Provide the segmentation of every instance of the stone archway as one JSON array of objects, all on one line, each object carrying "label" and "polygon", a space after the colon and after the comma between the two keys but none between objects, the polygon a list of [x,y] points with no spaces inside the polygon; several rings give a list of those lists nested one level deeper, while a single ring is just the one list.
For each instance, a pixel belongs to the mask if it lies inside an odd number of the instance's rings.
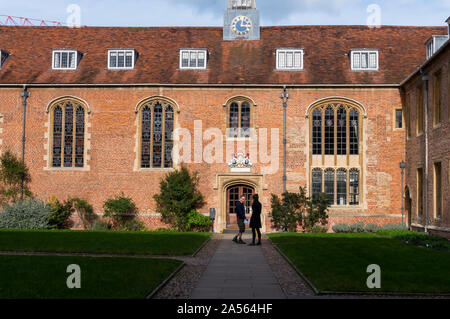
[{"label": "stone archway", "polygon": [[[213,189],[217,190],[217,197],[216,218],[214,228],[216,232],[222,232],[227,226],[227,190],[231,187],[239,185],[244,185],[253,188],[256,194],[259,194],[260,200],[264,204],[264,194],[263,175],[255,174],[230,173],[226,174],[218,174],[216,178],[216,187]],[[262,231],[266,232],[264,207],[261,216],[263,226]]]}]

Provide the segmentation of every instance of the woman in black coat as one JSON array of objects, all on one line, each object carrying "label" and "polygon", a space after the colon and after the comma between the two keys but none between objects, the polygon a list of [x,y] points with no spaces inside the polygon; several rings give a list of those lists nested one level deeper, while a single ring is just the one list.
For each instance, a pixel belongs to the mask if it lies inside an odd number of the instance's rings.
[{"label": "woman in black coat", "polygon": [[259,201],[259,197],[256,193],[253,197],[252,210],[252,215],[250,221],[250,226],[252,229],[253,240],[250,246],[255,246],[256,233],[257,231],[258,235],[258,242],[256,245],[261,245],[261,234],[260,230],[261,226],[261,216],[262,206],[260,202]]}]

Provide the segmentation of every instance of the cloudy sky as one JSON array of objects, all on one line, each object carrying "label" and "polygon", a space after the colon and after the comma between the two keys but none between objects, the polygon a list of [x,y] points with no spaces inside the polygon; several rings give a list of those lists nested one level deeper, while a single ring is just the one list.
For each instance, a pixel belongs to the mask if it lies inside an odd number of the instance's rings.
[{"label": "cloudy sky", "polygon": [[[35,18],[65,22],[70,14],[66,11],[70,4],[77,4],[81,9],[81,24],[92,26],[222,26],[223,12],[227,5],[227,0],[67,0],[0,0],[0,15],[8,15]],[[450,16],[450,0],[257,0],[257,6],[261,12],[261,25],[305,25],[314,24],[329,25],[352,24],[366,24],[369,14],[366,9],[372,4],[377,4],[381,9],[381,25],[443,25],[444,21]],[[0,22],[5,20],[0,16]]]}]

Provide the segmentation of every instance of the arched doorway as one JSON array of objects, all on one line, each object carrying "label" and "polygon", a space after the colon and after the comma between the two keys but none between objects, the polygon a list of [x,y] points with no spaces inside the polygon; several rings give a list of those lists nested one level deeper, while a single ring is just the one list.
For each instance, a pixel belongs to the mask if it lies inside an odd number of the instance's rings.
[{"label": "arched doorway", "polygon": [[242,184],[234,185],[227,188],[226,199],[227,197],[226,220],[227,228],[234,227],[232,226],[237,226],[236,215],[236,203],[240,198],[241,196],[245,196],[246,199],[244,204],[246,208],[246,214],[251,214],[251,209],[252,197],[255,193],[255,189],[250,186]]},{"label": "arched doorway", "polygon": [[411,228],[412,220],[412,216],[411,212],[412,202],[409,189],[408,185],[405,189],[405,208],[407,227],[410,228]]}]

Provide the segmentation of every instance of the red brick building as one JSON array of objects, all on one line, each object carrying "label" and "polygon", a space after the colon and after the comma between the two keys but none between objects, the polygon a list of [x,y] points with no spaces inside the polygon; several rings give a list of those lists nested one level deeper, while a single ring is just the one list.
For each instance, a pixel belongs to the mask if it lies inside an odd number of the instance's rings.
[{"label": "red brick building", "polygon": [[[121,192],[133,198],[148,226],[162,227],[152,195],[159,191],[159,181],[169,171],[181,165],[172,154],[180,154],[182,162],[191,170],[199,172],[200,189],[208,202],[201,212],[216,208],[215,230],[220,231],[232,223],[233,202],[239,194],[258,193],[263,204],[264,230],[270,231],[270,194],[282,194],[285,185],[287,191],[298,191],[299,186],[306,186],[310,195],[322,191],[332,196],[334,203],[330,210],[330,226],[339,222],[396,223],[401,222],[401,174],[398,163],[405,159],[405,134],[402,121],[396,121],[396,110],[402,110],[402,81],[426,60],[425,41],[434,35],[447,35],[447,28],[443,27],[292,26],[286,27],[260,27],[258,12],[254,6],[234,8],[232,3],[226,12],[224,27],[128,28],[0,27],[1,68],[0,73],[0,150],[8,148],[20,155],[22,151],[23,91],[31,94],[26,101],[25,142],[25,160],[32,176],[31,191],[43,200],[53,195],[60,199],[75,196],[87,198],[101,214],[103,201]],[[288,94],[285,126],[283,101],[279,96],[285,89]],[[284,128],[286,132],[286,157],[284,151]],[[442,170],[448,169],[448,158]]]},{"label": "red brick building", "polygon": [[450,107],[450,40],[434,36],[426,43],[429,49],[427,59],[417,70],[402,83],[405,108],[407,133],[406,140],[406,177],[407,183],[405,194],[408,223],[413,229],[420,231],[427,231],[450,237]]}]

